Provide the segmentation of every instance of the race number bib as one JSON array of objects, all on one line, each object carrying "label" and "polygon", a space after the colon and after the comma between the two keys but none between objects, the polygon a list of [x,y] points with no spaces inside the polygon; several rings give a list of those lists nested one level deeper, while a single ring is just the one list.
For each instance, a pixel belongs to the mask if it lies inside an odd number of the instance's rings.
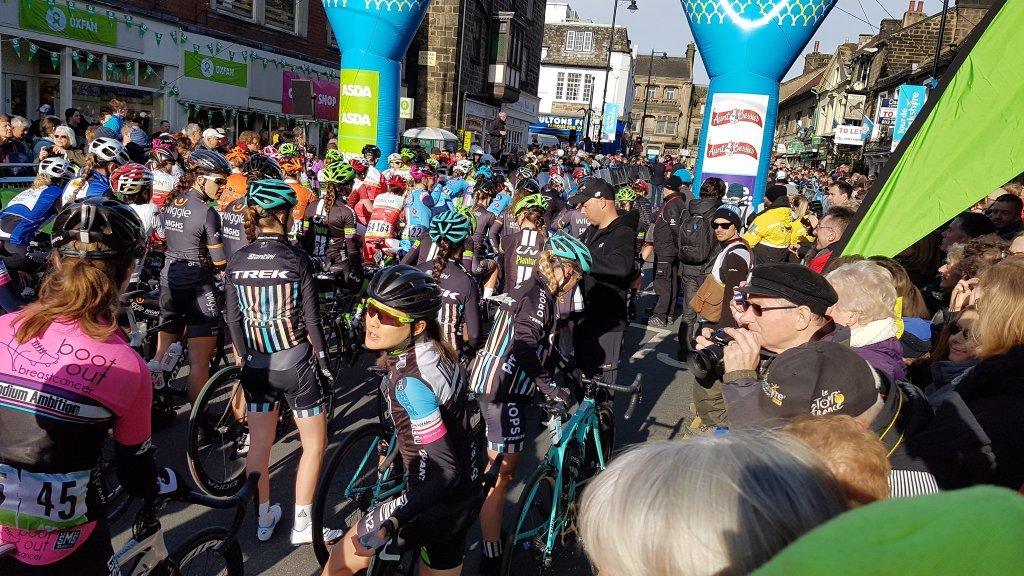
[{"label": "race number bib", "polygon": [[10,466],[0,464],[0,524],[26,530],[51,530],[72,527],[85,523],[88,510],[86,500],[90,471],[83,471],[60,474],[20,471]]}]

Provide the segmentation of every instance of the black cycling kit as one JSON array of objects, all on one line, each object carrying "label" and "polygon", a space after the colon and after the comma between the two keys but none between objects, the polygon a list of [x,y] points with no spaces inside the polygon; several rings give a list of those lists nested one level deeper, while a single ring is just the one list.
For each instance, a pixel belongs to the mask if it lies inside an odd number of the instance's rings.
[{"label": "black cycling kit", "polygon": [[227,325],[237,352],[244,360],[241,378],[248,410],[252,412],[271,412],[283,396],[298,417],[313,416],[323,412],[324,393],[319,382],[317,364],[326,367],[324,339],[320,323],[313,262],[301,249],[290,245],[283,235],[260,235],[254,242],[235,253],[228,265],[226,273],[225,294]]},{"label": "black cycling kit", "polygon": [[[449,261],[442,271],[438,281],[442,295],[442,306],[437,315],[446,340],[462,359],[468,350],[474,350],[480,345],[481,325],[479,303],[480,299],[478,284],[460,262]],[[432,273],[435,263],[425,263],[418,267],[428,273]]]},{"label": "black cycling kit", "polygon": [[471,237],[474,250],[477,254],[492,254],[496,248],[496,243],[491,243],[489,233],[496,220],[495,215],[487,209],[487,206],[478,206],[473,209],[476,220],[476,229]]},{"label": "black cycling kit", "polygon": [[361,273],[361,243],[356,231],[356,219],[355,212],[343,202],[335,202],[329,211],[325,211],[325,199],[321,198],[316,202],[311,202],[306,210],[301,229],[301,245],[309,255],[321,264],[321,269],[344,273]]},{"label": "black cycling kit", "polygon": [[566,207],[555,219],[551,226],[551,230],[564,230],[573,237],[579,239],[586,230],[592,224],[582,212],[582,205]]},{"label": "black cycling kit", "polygon": [[538,266],[540,254],[546,240],[546,235],[535,229],[522,229],[516,232],[504,235],[501,239],[499,245],[499,251],[502,256],[501,261],[505,287],[508,291],[534,277]]},{"label": "black cycling kit", "polygon": [[221,230],[224,246],[225,255],[227,259],[240,249],[249,244],[245,231],[245,217],[246,205],[245,198],[243,197],[228,203],[220,214],[221,220]]}]

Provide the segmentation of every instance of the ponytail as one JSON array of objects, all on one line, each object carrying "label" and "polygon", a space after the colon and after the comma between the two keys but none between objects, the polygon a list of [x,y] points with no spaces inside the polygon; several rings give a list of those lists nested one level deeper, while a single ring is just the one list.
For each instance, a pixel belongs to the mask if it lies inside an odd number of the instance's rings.
[{"label": "ponytail", "polygon": [[82,168],[81,174],[83,175],[79,180],[73,194],[76,196],[88,185],[89,179],[92,174],[96,164],[96,158],[94,154],[88,154]]},{"label": "ponytail", "polygon": [[446,266],[449,259],[453,253],[458,255],[458,247],[462,244],[454,245],[448,240],[442,237],[436,244],[438,247],[438,251],[434,261],[434,266],[431,275],[436,282],[440,282],[440,278],[443,271]]},{"label": "ponytail", "polygon": [[172,205],[172,202],[193,187],[197,179],[197,177],[195,173],[191,171],[186,171],[181,174],[177,183],[174,188],[167,196],[163,207],[162,212]]}]

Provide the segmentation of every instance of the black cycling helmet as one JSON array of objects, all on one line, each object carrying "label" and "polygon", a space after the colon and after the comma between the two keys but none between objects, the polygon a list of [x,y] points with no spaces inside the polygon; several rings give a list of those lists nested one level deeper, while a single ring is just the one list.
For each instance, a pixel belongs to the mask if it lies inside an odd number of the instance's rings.
[{"label": "black cycling helmet", "polygon": [[386,267],[376,272],[368,284],[367,291],[368,297],[413,319],[424,319],[435,318],[442,303],[440,288],[435,280],[428,274],[412,266],[399,264]]},{"label": "black cycling helmet", "polygon": [[[97,196],[76,201],[64,207],[54,220],[51,244],[64,257],[104,260],[124,259],[139,256],[143,249],[142,223],[135,211],[128,205],[113,199]],[[86,243],[102,243],[109,248],[102,250],[81,250],[71,246],[74,241]]]},{"label": "black cycling helmet", "polygon": [[366,144],[362,149],[362,155],[364,156],[368,153],[372,154],[375,158],[379,159],[381,155],[381,151],[376,145],[370,144]]},{"label": "black cycling helmet", "polygon": [[232,173],[232,166],[224,155],[218,152],[204,148],[200,148],[191,152],[188,158],[188,167],[200,174],[221,174],[228,175]]},{"label": "black cycling helmet", "polygon": [[258,179],[270,179],[283,180],[285,176],[282,169],[275,159],[259,154],[252,154],[249,159],[240,168],[243,174]]},{"label": "black cycling helmet", "polygon": [[516,191],[517,193],[523,190],[527,190],[529,194],[539,194],[543,191],[537,181],[531,178],[532,179],[528,179],[520,180],[516,185]]}]

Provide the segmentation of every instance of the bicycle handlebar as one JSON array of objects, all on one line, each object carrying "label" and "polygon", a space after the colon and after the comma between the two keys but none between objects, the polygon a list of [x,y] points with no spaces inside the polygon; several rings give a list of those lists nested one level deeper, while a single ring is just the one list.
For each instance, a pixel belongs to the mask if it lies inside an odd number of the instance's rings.
[{"label": "bicycle handlebar", "polygon": [[642,399],[643,393],[643,388],[641,380],[642,375],[638,373],[630,385],[626,386],[602,382],[600,374],[592,378],[580,377],[581,382],[586,386],[593,385],[614,392],[625,394],[629,394],[631,397],[630,402],[624,415],[624,420],[630,420],[637,405]]}]

